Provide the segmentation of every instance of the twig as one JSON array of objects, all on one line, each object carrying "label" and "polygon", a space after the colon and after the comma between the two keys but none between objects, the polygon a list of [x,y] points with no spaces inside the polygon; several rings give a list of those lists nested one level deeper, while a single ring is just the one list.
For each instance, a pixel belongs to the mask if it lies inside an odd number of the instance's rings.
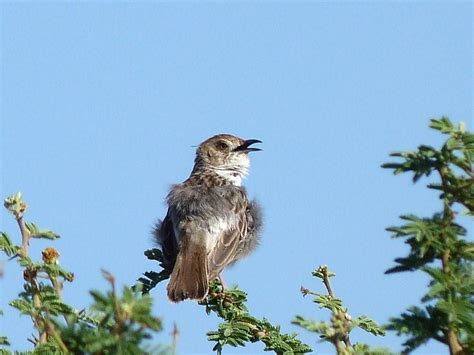
[{"label": "twig", "polygon": [[18,255],[23,258],[25,258],[28,254],[29,242],[31,238],[31,234],[26,227],[26,225],[23,219],[23,214],[27,208],[27,207],[26,203],[22,202],[21,201],[20,209],[16,214],[15,212],[15,217],[19,227],[21,233],[22,239],[22,245],[19,251],[18,250]]},{"label": "twig", "polygon": [[333,300],[335,297],[329,279],[328,269],[327,266],[320,266],[318,271],[320,271],[323,277],[322,280],[328,292],[329,298],[330,296]]},{"label": "twig", "polygon": [[[342,340],[345,345],[345,349],[351,348],[352,346],[349,335],[349,331],[348,316],[347,312],[337,311],[335,315],[338,318],[343,322],[343,329],[341,329],[341,336]],[[335,299],[335,295],[333,291],[329,280],[330,276],[327,266],[321,266],[318,268],[318,272],[321,273],[322,281],[327,289],[328,295],[331,299]],[[342,354],[345,353],[345,350],[341,348],[341,344],[337,336],[332,340],[337,350],[338,354]]]},{"label": "twig", "polygon": [[180,334],[177,326],[175,322],[173,325],[173,329],[171,334],[172,336],[172,341],[171,350],[173,355],[175,355],[178,353],[176,352],[178,339]]},{"label": "twig", "polygon": [[302,293],[303,297],[308,295],[309,294],[314,296],[318,296],[318,294],[317,293],[310,290],[309,289],[302,286],[301,285],[300,292]]},{"label": "twig", "polygon": [[114,307],[116,315],[115,317],[115,321],[116,323],[113,329],[113,333],[117,335],[121,333],[124,326],[125,320],[126,320],[122,311],[119,301],[117,297],[116,289],[115,280],[114,276],[109,272],[104,269],[102,269],[102,273],[104,277],[111,285],[112,291],[112,295],[114,302]]}]

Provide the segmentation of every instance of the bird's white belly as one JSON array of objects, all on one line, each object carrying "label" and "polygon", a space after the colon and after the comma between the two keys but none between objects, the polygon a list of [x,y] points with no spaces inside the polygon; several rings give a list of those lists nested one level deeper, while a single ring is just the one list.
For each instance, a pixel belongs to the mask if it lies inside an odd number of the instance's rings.
[{"label": "bird's white belly", "polygon": [[173,227],[176,240],[179,245],[181,235],[187,235],[191,237],[194,243],[197,243],[205,246],[206,250],[210,250],[215,247],[219,240],[225,232],[236,228],[238,221],[237,216],[229,216],[224,218],[213,218],[203,225],[199,223],[192,228],[191,229],[189,224],[177,223],[173,221]]},{"label": "bird's white belly", "polygon": [[235,218],[230,217],[226,218],[215,218],[210,221],[208,227],[209,233],[206,239],[206,249],[209,250],[213,248],[217,244],[223,233],[230,230],[235,228]]}]

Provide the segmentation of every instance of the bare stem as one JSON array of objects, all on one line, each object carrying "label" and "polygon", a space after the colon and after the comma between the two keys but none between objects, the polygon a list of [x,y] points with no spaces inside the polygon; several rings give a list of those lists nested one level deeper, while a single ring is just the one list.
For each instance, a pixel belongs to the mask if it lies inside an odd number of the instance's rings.
[{"label": "bare stem", "polygon": [[31,235],[26,226],[25,222],[24,222],[22,213],[19,213],[16,217],[17,222],[21,233],[22,239],[22,245],[18,253],[19,256],[23,258],[27,256],[28,254],[29,242],[31,238]]},{"label": "bare stem", "polygon": [[323,279],[322,280],[328,292],[328,294],[331,298],[335,298],[329,279],[328,270],[327,266],[321,266],[319,271],[322,273],[323,277]]},{"label": "bare stem", "polygon": [[178,339],[180,334],[177,326],[175,322],[173,325],[173,329],[171,334],[172,336],[172,346],[171,344],[172,350],[172,354],[176,355],[178,353],[176,352]]},{"label": "bare stem", "polygon": [[301,292],[303,296],[305,296],[309,294],[314,296],[318,296],[318,293],[312,291],[302,286],[301,285],[300,292]]}]

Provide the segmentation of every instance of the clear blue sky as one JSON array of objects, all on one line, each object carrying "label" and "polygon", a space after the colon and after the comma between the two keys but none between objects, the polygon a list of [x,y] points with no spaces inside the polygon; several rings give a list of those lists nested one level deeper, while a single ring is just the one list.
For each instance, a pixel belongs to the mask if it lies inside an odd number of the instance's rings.
[{"label": "clear blue sky", "polygon": [[[90,304],[89,288],[106,288],[99,268],[113,272],[121,284],[129,285],[154,265],[146,260],[142,252],[151,246],[150,226],[167,212],[163,203],[169,185],[186,179],[192,167],[195,145],[214,134],[225,133],[262,140],[264,152],[253,154],[251,173],[246,183],[250,195],[259,199],[265,211],[263,242],[257,252],[224,274],[228,284],[236,283],[249,293],[249,306],[254,315],[268,318],[286,331],[300,331],[289,323],[296,313],[323,320],[329,317],[298,293],[301,285],[323,292],[322,285],[309,274],[318,264],[328,264],[338,274],[333,283],[335,294],[343,298],[353,316],[366,314],[383,323],[413,304],[418,303],[428,280],[420,274],[383,275],[394,259],[407,251],[401,240],[391,240],[384,228],[399,223],[397,216],[408,212],[427,216],[441,207],[436,195],[404,177],[396,177],[380,168],[390,151],[415,148],[418,143],[439,144],[441,139],[427,128],[429,118],[447,115],[472,129],[473,76],[472,71],[472,2],[314,2],[154,3],[1,3],[1,106],[2,197],[21,190],[31,207],[27,219],[59,232],[63,238],[53,244],[60,250],[62,265],[76,274],[76,280],[65,287],[65,299],[80,308]],[[204,333],[215,328],[219,321],[194,303],[169,304],[163,284],[154,290],[155,313],[164,318],[165,330],[156,340],[169,344],[172,325],[176,321],[181,332],[179,354],[211,352]],[[21,274],[15,262],[5,262],[1,306],[5,311],[0,332],[9,336],[15,349],[30,348],[24,337],[30,334],[30,319],[18,316],[7,304],[21,288]],[[356,331],[351,338],[400,350],[402,339],[390,334],[380,339]],[[301,337],[319,353],[333,351],[310,334],[301,331]],[[18,239],[16,227],[8,214],[2,213],[2,228]],[[447,348],[431,342],[416,353],[447,353]],[[227,349],[226,353],[261,353],[262,345],[255,344],[243,349]],[[31,252],[37,257],[50,242],[33,241]]]}]

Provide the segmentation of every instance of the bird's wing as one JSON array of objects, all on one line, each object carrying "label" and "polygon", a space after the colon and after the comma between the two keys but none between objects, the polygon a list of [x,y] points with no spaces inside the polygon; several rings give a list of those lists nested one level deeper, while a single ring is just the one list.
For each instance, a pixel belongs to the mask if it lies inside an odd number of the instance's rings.
[{"label": "bird's wing", "polygon": [[233,207],[233,212],[235,215],[235,224],[230,225],[228,229],[221,232],[214,247],[209,251],[208,258],[208,269],[210,279],[217,277],[222,270],[229,264],[233,262],[239,251],[241,242],[246,238],[247,230],[247,206],[248,202],[244,191],[239,191],[240,195]]},{"label": "bird's wing", "polygon": [[260,234],[262,227],[262,215],[260,205],[254,200],[249,203],[246,215],[247,223],[247,231],[244,238],[243,237],[241,241],[235,258],[229,266],[241,259],[247,256],[253,252],[259,244],[260,240]]},{"label": "bird's wing", "polygon": [[172,220],[170,215],[170,211],[168,210],[167,214],[163,221],[159,221],[155,224],[153,232],[156,243],[160,246],[164,258],[165,268],[171,272],[173,268],[178,252],[178,248],[177,241],[174,231]]}]

